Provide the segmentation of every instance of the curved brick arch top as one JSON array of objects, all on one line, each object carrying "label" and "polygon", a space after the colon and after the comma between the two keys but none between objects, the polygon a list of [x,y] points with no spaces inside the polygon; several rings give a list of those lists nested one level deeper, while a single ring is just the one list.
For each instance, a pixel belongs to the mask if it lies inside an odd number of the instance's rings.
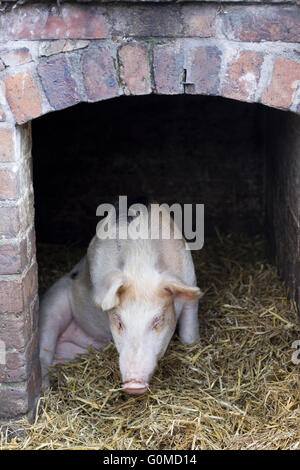
[{"label": "curved brick arch top", "polygon": [[194,94],[217,95],[249,102],[258,102],[274,107],[300,112],[300,8],[295,5],[284,6],[271,4],[221,6],[195,3],[190,5],[180,4],[83,5],[66,4],[61,7],[42,4],[26,5],[7,11],[0,16],[0,76],[2,93],[0,99],[0,120],[22,124],[47,112],[65,108],[81,102],[93,102],[126,94],[139,95],[152,93],[165,94]]}]

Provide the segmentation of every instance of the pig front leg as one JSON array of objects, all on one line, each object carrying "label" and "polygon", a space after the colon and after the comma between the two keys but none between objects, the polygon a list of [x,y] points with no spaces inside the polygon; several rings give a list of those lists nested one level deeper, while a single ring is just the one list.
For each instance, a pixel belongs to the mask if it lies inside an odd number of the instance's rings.
[{"label": "pig front leg", "polygon": [[197,300],[193,302],[188,304],[184,304],[182,311],[180,315],[178,324],[179,328],[179,336],[182,342],[188,344],[192,344],[198,342],[200,338],[199,330],[198,309],[198,305],[199,301]]},{"label": "pig front leg", "polygon": [[48,373],[50,367],[53,363],[56,346],[58,338],[62,332],[66,329],[71,322],[72,318],[72,311],[69,299],[70,297],[70,280],[64,276],[56,282],[45,294],[41,302],[39,316],[40,351],[40,359],[42,374],[42,386],[44,390],[49,388],[49,378]]}]

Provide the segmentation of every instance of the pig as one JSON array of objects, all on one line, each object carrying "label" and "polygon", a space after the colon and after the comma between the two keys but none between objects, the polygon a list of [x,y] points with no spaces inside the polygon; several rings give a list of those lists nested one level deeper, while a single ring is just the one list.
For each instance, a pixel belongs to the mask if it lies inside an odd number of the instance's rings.
[{"label": "pig", "polygon": [[[75,267],[52,285],[41,300],[39,321],[40,335],[40,359],[44,389],[49,388],[49,369],[52,364],[70,361],[80,354],[85,354],[90,346],[99,350],[113,340],[119,354],[119,366],[122,379],[122,389],[129,394],[141,394],[149,391],[149,383],[159,360],[164,354],[177,326],[180,339],[185,343],[192,344],[199,340],[198,303],[202,293],[196,282],[195,270],[190,250],[173,219],[166,209],[162,209],[156,204],[150,204],[145,208],[148,216],[157,211],[160,226],[158,238],[154,239],[150,236],[137,238],[129,235],[126,240],[120,237],[120,230],[125,224],[130,225],[135,218],[127,219],[117,217],[117,237],[104,239],[96,234],[89,244],[86,254]],[[169,226],[171,236],[166,240],[162,235],[162,226]],[[146,216],[145,210],[140,210],[139,217],[143,220]]]}]

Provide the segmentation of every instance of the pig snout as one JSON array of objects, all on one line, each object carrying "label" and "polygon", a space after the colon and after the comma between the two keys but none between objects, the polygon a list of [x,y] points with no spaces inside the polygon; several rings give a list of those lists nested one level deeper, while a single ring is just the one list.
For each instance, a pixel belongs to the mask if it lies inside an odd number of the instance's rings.
[{"label": "pig snout", "polygon": [[145,382],[137,380],[128,380],[122,384],[122,389],[126,392],[130,394],[142,394],[147,392],[149,388],[149,385]]},{"label": "pig snout", "polygon": [[128,348],[124,348],[121,352],[119,362],[120,360],[120,370],[122,378],[122,390],[131,394],[141,394],[146,393],[149,389],[149,382],[156,365],[156,358],[150,351],[146,351],[141,347],[134,347],[133,349],[132,344]]}]

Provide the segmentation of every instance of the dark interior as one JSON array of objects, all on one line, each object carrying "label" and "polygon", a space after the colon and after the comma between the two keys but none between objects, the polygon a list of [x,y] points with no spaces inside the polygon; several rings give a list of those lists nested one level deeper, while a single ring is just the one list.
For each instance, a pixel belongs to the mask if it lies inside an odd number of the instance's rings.
[{"label": "dark interior", "polygon": [[223,233],[245,233],[251,236],[264,231],[264,166],[262,132],[262,106],[255,104],[249,104],[217,97],[195,96],[163,96],[151,95],[142,97],[123,97],[92,104],[81,104],[65,110],[49,114],[33,121],[33,160],[37,242],[44,243],[87,245],[94,233],[97,222],[96,209],[100,203],[115,201],[119,194],[136,197],[146,196],[159,202],[198,203],[205,203],[205,237],[214,235],[217,230]]}]

